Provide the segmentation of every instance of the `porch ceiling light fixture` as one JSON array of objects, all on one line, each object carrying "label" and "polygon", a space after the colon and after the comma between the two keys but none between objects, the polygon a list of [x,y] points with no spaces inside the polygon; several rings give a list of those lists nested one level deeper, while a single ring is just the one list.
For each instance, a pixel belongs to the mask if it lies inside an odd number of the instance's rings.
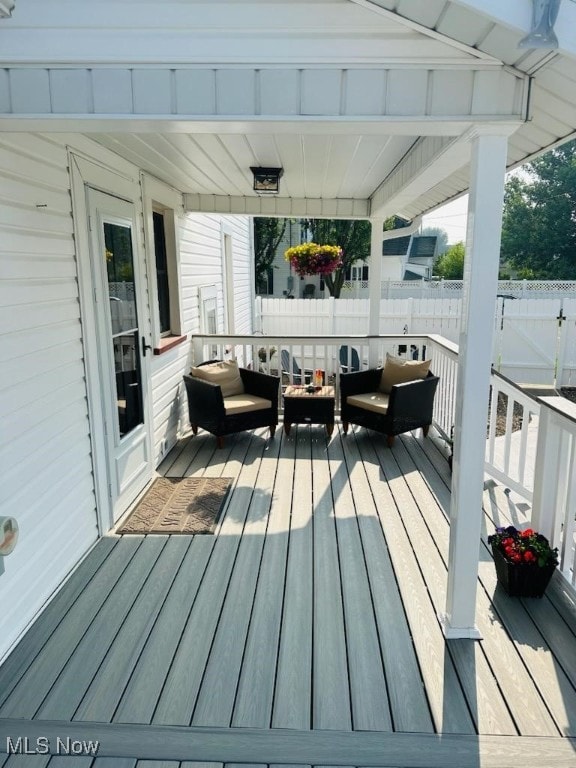
[{"label": "porch ceiling light fixture", "polygon": [[283,168],[255,167],[250,167],[254,177],[253,189],[256,193],[263,194],[279,194],[279,181],[283,173]]},{"label": "porch ceiling light fixture", "polygon": [[0,18],[10,17],[14,8],[15,4],[15,0],[0,0]]},{"label": "porch ceiling light fixture", "polygon": [[528,35],[523,38],[518,44],[518,48],[524,48],[533,49],[537,48],[544,49],[554,49],[558,48],[558,40],[554,30],[554,25],[557,18],[561,0],[532,0],[532,27]]}]

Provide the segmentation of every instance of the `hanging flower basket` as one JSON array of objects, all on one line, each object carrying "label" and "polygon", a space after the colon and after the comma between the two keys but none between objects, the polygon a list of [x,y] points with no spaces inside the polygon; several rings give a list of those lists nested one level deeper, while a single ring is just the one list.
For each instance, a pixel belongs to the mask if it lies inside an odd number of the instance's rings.
[{"label": "hanging flower basket", "polygon": [[310,242],[298,246],[292,247],[286,250],[284,255],[286,260],[289,261],[293,269],[301,277],[312,275],[326,275],[331,273],[342,265],[342,250],[339,246],[327,245],[320,245]]},{"label": "hanging flower basket", "polygon": [[492,548],[498,581],[509,596],[524,597],[542,597],[558,563],[557,549],[551,547],[547,539],[530,528],[520,531],[512,526],[496,529],[496,533],[487,539]]}]

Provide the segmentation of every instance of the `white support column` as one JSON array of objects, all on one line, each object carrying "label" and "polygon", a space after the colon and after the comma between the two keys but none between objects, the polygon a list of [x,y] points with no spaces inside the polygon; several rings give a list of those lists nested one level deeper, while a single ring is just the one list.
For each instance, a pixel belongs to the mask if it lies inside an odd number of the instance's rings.
[{"label": "white support column", "polygon": [[475,619],[478,566],[481,529],[485,448],[492,352],[493,319],[497,290],[507,139],[504,135],[476,135],[472,139],[471,176],[470,197],[467,222],[467,238],[464,277],[455,422],[453,472],[450,518],[450,537],[446,613],[441,619],[446,638],[480,638]]},{"label": "white support column", "polygon": [[[384,220],[377,218],[370,219],[371,227],[371,245],[369,269],[369,299],[368,332],[369,336],[378,336],[380,332],[380,314],[381,298],[382,264],[383,259],[382,254],[383,230]],[[375,367],[378,363],[378,344],[370,342],[369,347],[369,367]]]},{"label": "white support column", "polygon": [[381,292],[382,270],[382,262],[383,260],[382,253],[383,231],[384,219],[370,219],[371,227],[371,246],[369,268],[369,314],[368,331],[369,335],[378,335],[379,331]]}]

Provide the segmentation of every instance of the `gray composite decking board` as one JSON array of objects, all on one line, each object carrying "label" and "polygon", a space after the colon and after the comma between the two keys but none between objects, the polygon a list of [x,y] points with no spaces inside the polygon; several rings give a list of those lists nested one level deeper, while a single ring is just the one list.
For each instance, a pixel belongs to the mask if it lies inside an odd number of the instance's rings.
[{"label": "gray composite decking board", "polygon": [[180,768],[180,762],[178,761],[164,760],[160,761],[156,760],[139,760],[136,764],[135,768]]},{"label": "gray composite decking board", "polygon": [[117,708],[110,719],[118,722],[135,723],[147,723],[151,721],[167,675],[201,582],[204,576],[209,559],[212,553],[215,540],[214,536],[195,536],[159,615],[158,619],[137,662]]},{"label": "gray composite decking board", "polygon": [[[313,599],[312,477],[310,467],[309,442],[306,429],[297,428],[295,442],[292,431],[290,439],[296,446],[296,458],[291,464],[293,471],[292,479],[285,470],[279,475],[277,485],[278,493],[282,493],[291,498],[292,504],[284,596],[272,719],[272,728],[285,728],[306,729],[311,728]],[[307,456],[301,454],[305,446],[309,452]]]},{"label": "gray composite decking board", "polygon": [[[516,648],[553,717],[561,734],[573,736],[576,732],[576,691],[574,687],[574,663],[576,659],[576,640],[556,614],[555,610],[546,598],[521,600],[508,597],[501,588],[496,589],[497,581],[493,563],[490,558],[480,564],[480,577],[485,590],[491,595],[495,611],[507,630]],[[554,623],[555,631],[548,631],[550,622]],[[553,642],[548,642],[547,634]]]},{"label": "gray composite decking board", "polygon": [[210,761],[211,762],[182,761],[179,768],[225,768],[223,763]]},{"label": "gray composite decking board", "polygon": [[91,682],[74,714],[74,719],[104,721],[110,721],[146,642],[154,626],[192,541],[192,537],[179,535],[166,538],[166,543],[146,582],[137,597],[106,655],[95,676]]},{"label": "gray composite decking board", "polygon": [[[438,550],[430,548],[428,556],[419,558],[437,613],[441,613],[445,609],[449,528],[447,522],[447,510],[442,508],[439,497],[431,495],[429,488],[433,483],[434,470],[421,452],[416,451],[416,445],[420,440],[405,438],[394,445],[394,455],[402,472],[406,473],[416,466],[417,472],[410,473],[410,488]],[[478,733],[516,734],[517,730],[507,705],[503,700],[489,661],[486,657],[484,645],[467,640],[447,643],[447,648],[455,667]],[[426,536],[426,530],[418,519],[412,521],[412,541],[416,542]],[[504,635],[500,641],[507,642],[508,638]],[[425,473],[426,483],[420,473]],[[413,451],[409,450],[408,445],[413,445]]]},{"label": "gray composite decking board", "polygon": [[[576,735],[576,693],[573,686],[563,670],[554,659],[537,627],[529,618],[521,602],[507,597],[501,590],[496,590],[496,578],[493,565],[489,563],[482,563],[480,570],[482,583],[490,592],[494,591],[493,603],[499,618],[506,627],[519,654],[523,660],[555,721],[560,734],[570,736]],[[572,653],[575,646],[572,641]]]},{"label": "gray composite decking board", "polygon": [[[436,500],[439,506],[444,512],[447,520],[449,519],[451,498],[450,490],[444,479],[437,471],[428,454],[423,448],[423,444],[428,442],[425,438],[415,439],[417,438],[401,437],[398,441],[399,445],[398,447],[410,457],[410,461],[419,467],[420,473],[420,480]],[[393,449],[396,450],[396,444]]]},{"label": "gray composite decking board", "polygon": [[[134,603],[149,577],[157,571],[156,565],[167,542],[166,537],[146,537],[119,580],[113,588],[93,621],[77,644],[74,651],[37,710],[36,717],[44,719],[71,719],[74,714],[94,676],[107,655],[114,640],[131,610]],[[127,542],[122,541],[119,546],[128,553],[130,552]]]},{"label": "gray composite decking board", "polygon": [[[520,602],[538,629],[574,687],[576,684],[576,609],[573,596],[566,591],[560,574],[555,574],[542,599],[527,599]],[[496,508],[504,519],[498,521],[508,525],[513,516],[515,524],[520,521],[524,524],[525,509],[520,511],[501,487],[489,487],[484,494],[485,520],[492,521]],[[485,560],[492,565],[492,557],[486,540],[484,551]],[[487,532],[493,532],[488,521],[486,525]],[[491,572],[492,584],[496,583],[493,570]],[[507,604],[515,604],[519,601],[507,601]]]},{"label": "gray composite decking board", "polygon": [[98,615],[109,593],[118,582],[134,556],[143,540],[138,538],[132,538],[128,547],[115,547],[105,561],[106,567],[100,568],[85,588],[82,599],[75,602],[54,631],[40,653],[30,665],[16,687],[0,709],[0,717],[31,717],[37,709],[71,656],[83,634]]},{"label": "gray composite decking board", "polygon": [[352,492],[349,476],[349,468],[345,459],[342,443],[339,436],[329,443],[328,457],[332,482],[345,621],[353,728],[360,730],[393,730],[380,645],[357,516],[365,515],[364,503],[368,500]]},{"label": "gray composite decking board", "polygon": [[102,538],[71,575],[49,604],[34,622],[33,626],[24,636],[0,668],[0,707],[16,684],[21,678],[50,637],[70,610],[75,601],[80,597],[91,580],[117,543],[117,539]]},{"label": "gray composite decking board", "polygon": [[[366,441],[363,446],[364,463],[372,486],[383,503],[378,506],[378,512],[388,544],[397,581],[399,585],[417,653],[436,730],[443,733],[474,733],[474,726],[452,660],[447,651],[443,634],[416,556],[404,527],[403,507],[413,507],[415,503],[407,487],[390,450],[380,444],[378,455],[372,442]],[[429,547],[429,535],[422,544]]]},{"label": "gray composite decking board", "polygon": [[120,758],[116,757],[112,758],[106,757],[101,757],[95,759],[91,768],[135,768],[136,766],[137,760],[133,758]]},{"label": "gray composite decking board", "polygon": [[[456,645],[452,655],[451,644],[447,644],[465,688],[465,693],[479,732],[495,732],[514,733],[515,728],[508,715],[508,708],[520,733],[531,735],[553,735],[557,732],[553,720],[543,703],[530,675],[518,661],[517,651],[510,643],[507,632],[492,619],[490,601],[482,590],[478,590],[477,605],[477,625],[484,638],[481,648],[483,655],[475,650],[473,658],[462,653],[462,644]],[[445,587],[447,575],[448,545],[448,530],[445,519],[437,504],[430,502],[426,508],[426,520],[437,547],[428,547],[428,557],[420,557],[420,563],[437,612],[441,612],[445,606]],[[403,507],[403,517],[414,546],[426,538],[428,529],[423,526],[422,517],[410,514],[410,504]],[[417,477],[411,477],[410,486],[415,498],[424,509],[425,499],[422,495],[422,486]],[[406,473],[407,467],[405,455],[400,445],[396,457],[402,470]],[[500,690],[505,690],[506,707],[500,696]],[[510,665],[517,667],[515,675],[510,675]],[[491,675],[493,670],[498,683]],[[531,706],[526,707],[527,700]]]},{"label": "gray composite decking board", "polygon": [[[515,648],[510,643],[507,633],[492,618],[490,601],[482,590],[478,590],[477,605],[477,625],[484,638],[481,648],[490,667],[485,669],[486,662],[483,656],[475,650],[473,660],[462,653],[463,644],[456,644],[452,652],[452,644],[447,645],[454,658],[471,706],[477,713],[477,727],[480,732],[493,732],[515,733],[506,710],[510,710],[519,733],[534,735],[553,735],[557,732],[550,714],[544,705],[530,675],[518,662]],[[436,505],[430,504],[427,517],[437,547],[442,556],[442,565],[437,561],[437,557],[433,552],[431,558],[422,561],[422,568],[428,568],[434,560],[442,580],[442,569],[447,568],[448,552],[448,535],[444,535],[445,521]],[[429,585],[435,587],[431,592],[436,601],[437,610],[441,611],[445,602],[445,595],[436,593],[438,579],[429,579]],[[505,710],[496,682],[490,675],[490,670],[494,671],[501,689],[509,688]],[[512,664],[516,663],[519,669],[513,681],[507,664],[502,662],[506,655]],[[421,486],[413,478],[410,485],[418,499]],[[400,452],[399,459],[401,468],[405,469]],[[440,521],[437,526],[432,525],[435,519]],[[472,660],[478,669],[470,666]],[[530,707],[525,706],[526,701],[530,701]]]},{"label": "gray composite decking board", "polygon": [[[482,733],[515,734],[517,730],[508,708],[503,700],[482,645],[467,640],[447,643],[447,647],[455,666],[478,732]],[[433,471],[428,462],[420,463],[423,455],[414,449],[411,453],[407,446],[421,441],[406,439],[395,445],[395,457],[403,473],[416,466],[418,472],[410,474],[410,488],[426,522],[430,529],[440,555],[433,550],[430,557],[421,559],[422,566],[437,612],[445,609],[445,585],[447,577],[448,540],[449,532],[445,515],[446,511],[430,497],[428,486],[418,474],[426,471],[426,480],[430,482]],[[419,537],[413,536],[413,542]]]},{"label": "gray composite decking board", "polygon": [[[525,607],[531,617],[537,624],[548,645],[574,686],[576,686],[576,639],[573,628],[566,620],[566,612],[564,611],[559,614],[554,601],[554,588],[548,587],[546,591],[546,599],[538,600],[532,600],[528,599],[524,601]],[[554,581],[559,580],[558,575]]]},{"label": "gray composite decking board", "polygon": [[164,468],[164,461],[158,469],[158,473],[163,476],[170,477],[180,477],[185,475],[188,468],[200,449],[205,445],[205,441],[193,436],[186,438],[186,442],[183,449],[175,459],[168,467]]},{"label": "gray composite decking board", "polygon": [[[200,439],[200,435],[190,438],[193,443],[198,443],[199,447],[189,459],[187,463],[179,472],[179,476],[188,476],[203,475],[205,468],[209,466],[217,451],[223,456],[228,456],[233,446],[233,441],[229,438],[226,443],[224,448],[220,449],[217,448],[216,438],[210,435],[203,435]],[[169,476],[176,471],[176,467],[172,467],[168,475]]]},{"label": "gray composite decking board", "polygon": [[[247,445],[239,444],[229,457],[233,465],[236,461],[242,468],[228,505],[223,523],[214,545],[214,549],[171,666],[153,717],[153,722],[186,725],[190,723],[200,686],[234,565],[251,497],[245,492],[246,488],[254,488],[262,452],[262,445],[257,441],[250,441]],[[237,469],[233,466],[233,475]]]},{"label": "gray composite decking board", "polygon": [[314,728],[344,730],[352,727],[351,697],[348,664],[348,656],[338,547],[331,482],[335,479],[330,474],[326,433],[315,428],[312,437],[313,536],[314,550],[314,597],[312,721]]},{"label": "gray composite decking board", "polygon": [[282,614],[283,595],[285,582],[292,496],[291,490],[294,472],[295,444],[294,440],[283,440],[280,435],[276,440],[279,446],[278,465],[271,493],[271,505],[260,571],[233,713],[232,726],[269,728],[272,714],[274,687]]},{"label": "gray composite decking board", "polygon": [[70,737],[100,741],[99,757],[134,757],[153,760],[189,760],[191,754],[198,761],[278,764],[291,764],[348,766],[356,764],[369,768],[401,766],[407,768],[523,768],[527,765],[573,768],[576,755],[576,739],[557,737],[480,736],[457,734],[412,734],[380,732],[262,729],[189,728],[170,726],[152,726],[24,720],[20,721],[0,721],[0,746],[17,722],[21,734],[33,739],[41,734],[53,740],[65,730]]},{"label": "gray composite decking board", "polygon": [[[273,446],[261,456],[259,470],[253,487],[245,492],[250,494],[248,512],[232,574],[207,663],[192,718],[192,725],[216,725],[227,726],[231,724],[233,710],[256,589],[269,515],[277,463],[278,450],[280,441],[275,440]],[[240,477],[235,490],[236,495],[242,490]]]},{"label": "gray composite decking board", "polygon": [[91,757],[79,755],[56,755],[58,756],[53,756],[48,764],[48,768],[92,768],[94,761],[94,757]]},{"label": "gray composite decking board", "polygon": [[359,527],[378,629],[394,730],[413,732],[433,732],[434,728],[417,658],[386,542],[375,506],[381,502],[378,489],[370,486],[359,447],[363,439],[356,432],[352,432],[344,439],[345,453],[356,505]]}]

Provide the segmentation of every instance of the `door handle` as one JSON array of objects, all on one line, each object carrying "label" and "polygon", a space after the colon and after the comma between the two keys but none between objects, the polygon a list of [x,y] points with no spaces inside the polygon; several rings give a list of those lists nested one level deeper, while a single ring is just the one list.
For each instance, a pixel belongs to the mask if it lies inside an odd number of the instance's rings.
[{"label": "door handle", "polygon": [[147,351],[147,350],[151,350],[152,346],[146,344],[146,340],[144,336],[142,336],[141,339],[142,350],[142,354],[145,358]]}]

